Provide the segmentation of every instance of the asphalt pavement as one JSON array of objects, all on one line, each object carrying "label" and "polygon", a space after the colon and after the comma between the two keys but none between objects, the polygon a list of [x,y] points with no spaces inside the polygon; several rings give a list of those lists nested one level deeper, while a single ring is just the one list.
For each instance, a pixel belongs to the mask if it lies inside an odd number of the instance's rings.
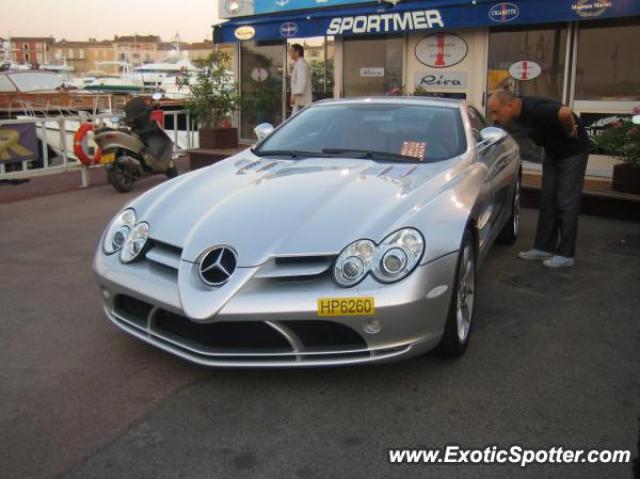
[{"label": "asphalt pavement", "polygon": [[640,224],[585,216],[581,218],[577,266],[569,271],[547,271],[540,265],[515,260],[516,252],[531,245],[537,212],[525,209],[521,237],[515,246],[494,246],[480,274],[475,329],[466,356],[453,362],[430,355],[390,365],[349,368],[294,370],[227,370],[198,367],[139,342],[116,329],[102,316],[99,293],[91,271],[91,260],[101,231],[119,206],[159,180],[147,179],[131,194],[121,195],[107,185],[0,205],[0,261],[3,279],[0,300],[0,479],[61,478],[351,478],[632,478],[631,465],[531,465],[524,469],[513,465],[393,465],[388,462],[388,448],[442,447],[450,443],[473,448],[519,444],[527,448],[628,449],[637,457],[640,409]]}]

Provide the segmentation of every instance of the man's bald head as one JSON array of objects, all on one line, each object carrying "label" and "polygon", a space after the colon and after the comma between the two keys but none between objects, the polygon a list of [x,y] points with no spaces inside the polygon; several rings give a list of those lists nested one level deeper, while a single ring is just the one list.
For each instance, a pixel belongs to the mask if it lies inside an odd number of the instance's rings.
[{"label": "man's bald head", "polygon": [[493,122],[502,126],[508,125],[511,121],[519,116],[521,108],[520,99],[514,96],[510,91],[503,89],[498,89],[491,93],[488,100],[488,108],[489,114]]}]

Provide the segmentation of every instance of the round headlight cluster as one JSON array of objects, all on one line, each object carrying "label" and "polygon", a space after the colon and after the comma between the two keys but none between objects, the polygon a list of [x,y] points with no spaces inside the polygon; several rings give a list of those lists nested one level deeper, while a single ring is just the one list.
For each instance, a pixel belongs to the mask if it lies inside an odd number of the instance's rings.
[{"label": "round headlight cluster", "polygon": [[390,235],[378,246],[379,256],[380,260],[373,263],[372,272],[376,279],[382,282],[388,283],[397,281],[407,276],[417,265],[421,258],[424,251],[424,240],[422,236],[416,229],[410,228],[404,228]]},{"label": "round headlight cluster", "polygon": [[343,250],[336,261],[334,269],[334,276],[337,283],[342,286],[353,286],[362,280],[366,275],[370,269],[370,265],[374,255],[376,247],[375,243],[369,240],[360,240],[353,243]]},{"label": "round headlight cluster", "polygon": [[339,285],[347,287],[353,286],[361,281],[370,271],[379,282],[388,283],[398,281],[410,274],[417,265],[424,251],[424,240],[420,232],[413,228],[404,228],[390,235],[377,246],[372,240],[358,240],[346,247],[337,258],[334,269],[334,278]]},{"label": "round headlight cluster", "polygon": [[129,236],[125,242],[120,253],[121,262],[128,263],[134,260],[142,251],[148,239],[149,233],[149,223],[141,222],[136,224]]},{"label": "round headlight cluster", "polygon": [[136,215],[134,210],[130,208],[121,212],[112,222],[104,238],[103,249],[105,253],[109,255],[120,251],[120,260],[126,263],[133,261],[145,247],[149,234],[149,224],[144,222],[136,223]]}]

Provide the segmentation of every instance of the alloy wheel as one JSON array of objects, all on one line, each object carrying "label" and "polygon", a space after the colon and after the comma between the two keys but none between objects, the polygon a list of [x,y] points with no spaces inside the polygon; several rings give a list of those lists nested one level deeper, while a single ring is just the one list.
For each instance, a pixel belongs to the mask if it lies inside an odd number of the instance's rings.
[{"label": "alloy wheel", "polygon": [[456,308],[456,320],[458,339],[462,345],[467,339],[472,321],[474,299],[475,295],[475,268],[472,245],[468,243],[464,249],[460,262],[458,274],[458,288]]}]

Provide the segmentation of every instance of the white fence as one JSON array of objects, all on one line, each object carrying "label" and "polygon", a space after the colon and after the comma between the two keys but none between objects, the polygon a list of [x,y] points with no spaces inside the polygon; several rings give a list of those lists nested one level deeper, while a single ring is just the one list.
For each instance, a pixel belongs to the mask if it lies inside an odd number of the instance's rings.
[{"label": "white fence", "polygon": [[[51,116],[41,116],[31,113],[19,119],[0,120],[0,127],[21,124],[35,124],[39,143],[39,157],[31,160],[8,162],[0,162],[0,179],[21,179],[72,171],[79,171],[81,175],[81,187],[90,186],[90,173],[93,168],[101,168],[101,164],[89,167],[79,162],[73,153],[73,137],[80,124],[88,121],[94,124],[111,124],[111,120],[114,116],[123,117],[122,113],[113,111],[91,115],[87,113]],[[197,147],[197,136],[193,130],[191,116],[187,110],[177,110],[173,111],[164,111],[165,125],[170,117],[172,125],[170,129],[164,129],[174,142],[174,154],[186,149]],[[185,123],[185,128],[181,131],[178,123]],[[184,115],[184,121],[179,121],[180,115]]]}]

